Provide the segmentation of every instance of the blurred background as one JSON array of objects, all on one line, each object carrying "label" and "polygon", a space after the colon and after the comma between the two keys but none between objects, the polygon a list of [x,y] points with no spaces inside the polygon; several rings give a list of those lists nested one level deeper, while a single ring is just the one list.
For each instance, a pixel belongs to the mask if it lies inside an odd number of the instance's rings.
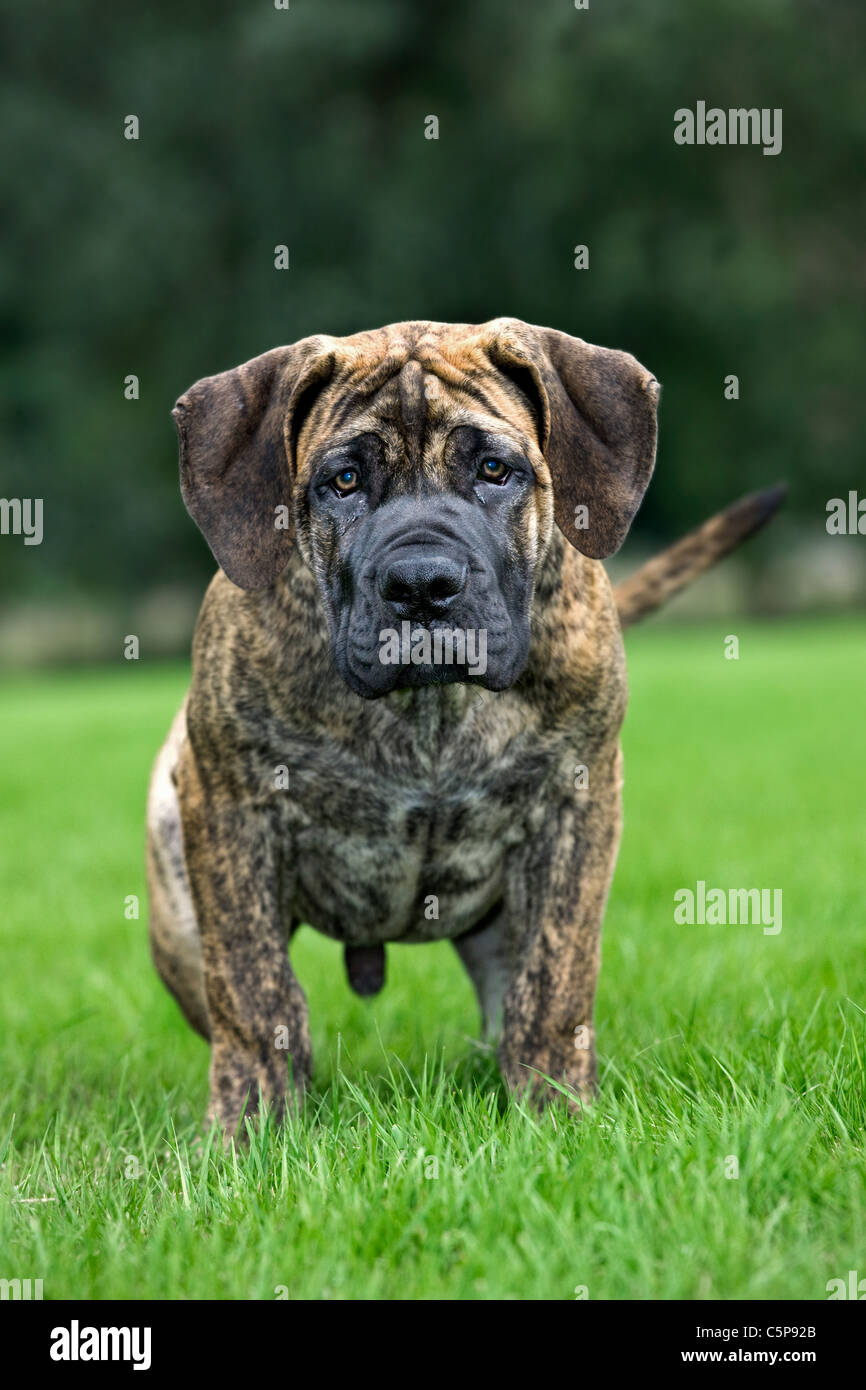
[{"label": "blurred background", "polygon": [[[510,314],[635,353],[664,383],[657,474],[618,565],[623,570],[743,492],[786,477],[790,503],[774,528],[680,601],[679,613],[823,611],[862,604],[866,595],[866,539],[826,534],[827,501],[865,484],[862,455],[866,408],[861,365],[866,281],[863,243],[866,135],[865,10],[861,0],[604,0],[580,12],[571,1],[438,0],[434,6],[399,0],[294,0],[282,11],[269,0],[32,7],[0,0],[4,166],[0,196],[0,494],[44,499],[44,543],[0,535],[0,658],[8,665],[118,658],[125,634],[139,635],[144,655],[184,653],[212,560],[180,500],[171,404],[192,381],[312,332],[343,334],[406,317],[474,322]],[[757,147],[681,147],[673,139],[675,109],[706,105],[783,108],[783,152],[770,158]],[[290,269],[274,269],[274,246],[289,247]],[[589,247],[589,269],[574,269],[575,246]],[[725,377],[738,376],[739,400],[725,399]],[[425,119],[438,117],[439,140],[425,139]],[[139,121],[139,139],[123,138],[128,115]],[[124,396],[128,376],[138,377],[139,399]]]}]

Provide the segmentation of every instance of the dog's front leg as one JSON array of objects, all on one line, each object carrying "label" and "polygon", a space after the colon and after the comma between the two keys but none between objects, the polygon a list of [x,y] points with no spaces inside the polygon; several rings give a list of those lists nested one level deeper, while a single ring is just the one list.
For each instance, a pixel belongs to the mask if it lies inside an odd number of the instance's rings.
[{"label": "dog's front leg", "polygon": [[592,791],[553,800],[543,830],[514,853],[508,868],[507,913],[514,965],[505,997],[500,1062],[509,1087],[516,1092],[529,1091],[540,1105],[561,1094],[543,1078],[565,1085],[574,1109],[592,1098],[597,1080],[593,1010],[600,960],[601,925],[619,843],[621,820],[621,780],[618,748],[593,764]]},{"label": "dog's front leg", "polygon": [[195,911],[201,935],[205,993],[211,1022],[210,1117],[232,1133],[243,1116],[257,1113],[260,1096],[278,1117],[284,1110],[289,1086],[300,1096],[310,1076],[311,1062],[307,1001],[289,963],[285,922],[281,910],[281,846],[266,805],[249,802],[239,803],[223,789],[208,783],[206,795],[190,749],[179,767],[178,787],[185,857]]}]

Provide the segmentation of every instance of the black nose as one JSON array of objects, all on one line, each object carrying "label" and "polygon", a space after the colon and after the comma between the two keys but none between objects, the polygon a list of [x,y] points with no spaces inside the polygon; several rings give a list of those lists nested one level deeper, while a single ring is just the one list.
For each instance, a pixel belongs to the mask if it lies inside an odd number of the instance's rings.
[{"label": "black nose", "polygon": [[447,557],[435,555],[417,555],[392,561],[379,576],[379,588],[381,596],[395,607],[401,617],[434,616],[444,612],[465,586],[467,575],[467,566]]}]

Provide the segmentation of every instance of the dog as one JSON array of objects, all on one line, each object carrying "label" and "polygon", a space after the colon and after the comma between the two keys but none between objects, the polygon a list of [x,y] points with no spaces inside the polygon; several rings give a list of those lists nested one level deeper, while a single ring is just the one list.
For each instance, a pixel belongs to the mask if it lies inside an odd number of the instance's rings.
[{"label": "dog", "polygon": [[182,496],[220,567],[204,598],[194,637],[192,685],[157,758],[148,799],[149,938],[156,968],[191,1025],[211,1043],[209,1118],[230,1132],[262,1106],[279,1117],[311,1080],[311,1052],[306,998],[290,964],[287,942],[302,921],[343,944],[349,981],[358,994],[374,994],[385,981],[385,944],[451,940],[478,994],[484,1037],[495,1042],[506,1085],[541,1106],[558,1096],[578,1112],[596,1089],[594,1009],[603,915],[620,840],[622,767],[619,733],[627,702],[622,628],[651,611],[767,521],[781,502],[782,488],[766,489],[734,504],[613,590],[601,561],[619,549],[651,478],[656,452],[658,381],[632,357],[553,330],[502,317],[479,326],[408,322],[346,337],[313,336],[196,383],[176,404]]}]

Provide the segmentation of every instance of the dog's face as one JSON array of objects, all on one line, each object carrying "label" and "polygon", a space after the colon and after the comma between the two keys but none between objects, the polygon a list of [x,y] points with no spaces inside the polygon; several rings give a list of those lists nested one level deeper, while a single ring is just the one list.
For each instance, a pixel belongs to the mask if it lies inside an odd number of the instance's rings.
[{"label": "dog's face", "polygon": [[316,402],[298,440],[294,512],[297,542],[321,586],[330,627],[335,661],[341,675],[358,695],[376,696],[398,687],[468,680],[500,691],[518,678],[529,649],[529,607],[534,571],[553,524],[551,498],[529,401],[504,379],[480,379],[474,395],[453,374],[450,382],[436,350],[415,345],[417,350],[345,420],[345,386],[339,378]]},{"label": "dog's face", "polygon": [[355,693],[371,699],[403,686],[470,680],[499,691],[516,681],[528,657],[533,579],[550,543],[554,522],[583,553],[598,558],[619,548],[648,482],[654,461],[657,383],[633,358],[511,319],[478,326],[407,323],[343,339],[313,338],[270,352],[231,372],[199,382],[177,404],[183,497],[227,575],[243,588],[267,587],[277,579],[294,542],[320,585],[337,670]]}]

